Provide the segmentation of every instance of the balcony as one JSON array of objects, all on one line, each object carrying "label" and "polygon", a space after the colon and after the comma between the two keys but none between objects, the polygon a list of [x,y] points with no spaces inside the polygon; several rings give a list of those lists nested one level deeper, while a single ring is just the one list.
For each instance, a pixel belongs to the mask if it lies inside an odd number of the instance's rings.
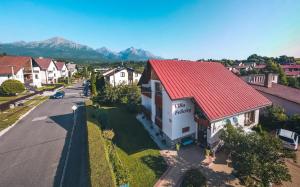
[{"label": "balcony", "polygon": [[194,116],[194,120],[200,125],[208,127],[209,125],[209,121],[207,119],[201,118],[196,114]]},{"label": "balcony", "polygon": [[155,96],[155,104],[158,106],[162,106],[162,97],[161,93],[159,94],[160,93],[156,93]]},{"label": "balcony", "polygon": [[151,87],[141,87],[141,93],[146,96],[150,98],[151,98]]}]

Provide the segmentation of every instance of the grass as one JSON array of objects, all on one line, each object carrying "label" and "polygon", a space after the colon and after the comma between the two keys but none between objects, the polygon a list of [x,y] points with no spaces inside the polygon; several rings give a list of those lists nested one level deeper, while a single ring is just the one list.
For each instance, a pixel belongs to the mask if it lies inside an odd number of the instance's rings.
[{"label": "grass", "polygon": [[111,128],[115,132],[115,136],[113,140],[117,148],[117,152],[121,160],[125,166],[129,171],[130,176],[129,181],[130,186],[135,187],[141,187],[139,186],[148,187],[153,186],[160,176],[163,174],[167,167],[166,163],[160,155],[158,147],[156,145],[149,136],[146,130],[142,126],[135,118],[135,114],[129,113],[125,106],[121,106],[107,107],[101,107],[101,112],[105,113],[107,117],[107,128]]},{"label": "grass", "polygon": [[33,107],[38,105],[47,99],[49,97],[37,96],[32,99],[25,102],[23,106],[18,106],[12,109],[10,109],[0,113],[0,131],[16,122],[19,118]]},{"label": "grass", "polygon": [[[105,148],[105,143],[103,138],[101,134],[101,130],[97,124],[97,122],[93,116],[95,116],[96,111],[92,106],[87,106],[86,108],[87,114],[87,121],[88,141],[89,163],[89,170],[91,186],[94,187],[109,187],[116,186],[114,176],[111,169],[108,158],[108,155]],[[87,103],[87,105],[91,104]]]},{"label": "grass", "polygon": [[13,100],[24,96],[30,94],[29,92],[23,92],[25,93],[21,93],[16,96],[0,96],[0,104]]}]

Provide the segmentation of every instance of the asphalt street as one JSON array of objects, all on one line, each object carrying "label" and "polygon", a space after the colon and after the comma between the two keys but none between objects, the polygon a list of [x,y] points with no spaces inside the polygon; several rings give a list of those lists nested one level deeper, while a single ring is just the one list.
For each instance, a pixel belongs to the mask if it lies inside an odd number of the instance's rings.
[{"label": "asphalt street", "polygon": [[[65,89],[66,94],[64,99],[49,99],[40,105],[24,118],[9,131],[0,138],[0,186],[7,187],[39,187],[62,186],[88,186],[88,173],[86,133],[85,111],[83,106],[84,98],[79,94],[83,91],[79,83],[71,88]],[[79,106],[76,113],[76,119],[74,124],[73,112],[71,108],[75,104]],[[66,163],[67,154],[69,156]],[[72,133],[72,128],[75,131]]]}]

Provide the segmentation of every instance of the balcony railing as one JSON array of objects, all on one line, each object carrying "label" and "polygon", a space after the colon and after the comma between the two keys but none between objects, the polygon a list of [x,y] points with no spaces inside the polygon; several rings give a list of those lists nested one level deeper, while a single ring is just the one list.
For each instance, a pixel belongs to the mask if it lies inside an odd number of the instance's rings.
[{"label": "balcony railing", "polygon": [[151,87],[141,87],[141,90],[142,94],[150,98],[151,98]]}]

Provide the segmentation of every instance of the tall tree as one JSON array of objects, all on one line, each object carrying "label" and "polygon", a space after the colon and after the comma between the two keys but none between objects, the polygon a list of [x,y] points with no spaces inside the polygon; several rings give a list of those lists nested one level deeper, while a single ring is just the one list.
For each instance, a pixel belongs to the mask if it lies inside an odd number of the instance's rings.
[{"label": "tall tree", "polygon": [[283,85],[287,85],[288,83],[286,75],[284,71],[280,65],[278,64],[277,63],[278,69],[279,79],[279,83]]},{"label": "tall tree", "polygon": [[91,93],[94,97],[95,96],[97,92],[96,89],[96,76],[94,70],[92,70],[91,75]]}]

